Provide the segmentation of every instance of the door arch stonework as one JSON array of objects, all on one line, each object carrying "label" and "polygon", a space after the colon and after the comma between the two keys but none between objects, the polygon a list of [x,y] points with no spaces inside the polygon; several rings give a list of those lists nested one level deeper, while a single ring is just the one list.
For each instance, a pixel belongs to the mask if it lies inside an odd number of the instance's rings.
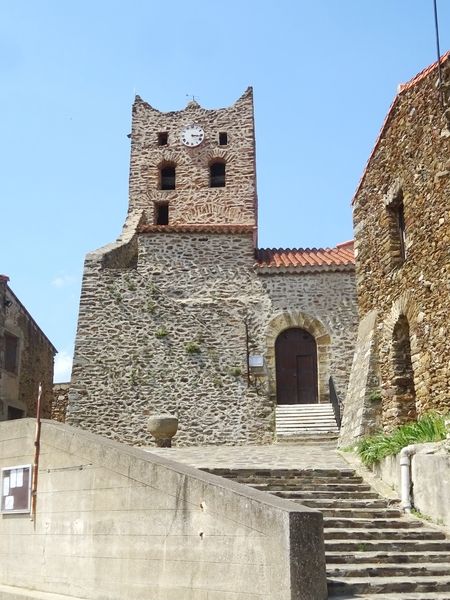
[{"label": "door arch stonework", "polygon": [[328,381],[330,374],[330,363],[331,337],[324,325],[317,319],[305,313],[298,311],[289,311],[276,315],[269,323],[267,328],[266,343],[266,361],[268,377],[269,394],[275,404],[277,397],[275,343],[278,335],[287,329],[298,328],[303,329],[309,333],[314,337],[317,347],[317,368],[318,390],[318,399],[319,403],[324,403],[329,402],[329,394]]}]

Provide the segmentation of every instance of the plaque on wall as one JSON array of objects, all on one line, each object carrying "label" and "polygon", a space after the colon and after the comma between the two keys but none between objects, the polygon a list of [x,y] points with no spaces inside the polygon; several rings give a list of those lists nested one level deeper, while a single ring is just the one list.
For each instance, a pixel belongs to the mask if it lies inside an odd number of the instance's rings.
[{"label": "plaque on wall", "polygon": [[0,512],[3,514],[18,513],[30,513],[31,481],[32,465],[20,465],[18,466],[5,467],[1,469],[1,499]]}]

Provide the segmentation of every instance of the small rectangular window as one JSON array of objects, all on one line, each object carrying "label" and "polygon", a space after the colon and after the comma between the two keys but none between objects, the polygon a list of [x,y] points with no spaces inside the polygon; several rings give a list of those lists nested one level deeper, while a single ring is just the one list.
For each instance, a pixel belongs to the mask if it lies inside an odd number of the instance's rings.
[{"label": "small rectangular window", "polygon": [[169,225],[169,203],[160,203],[155,205],[155,224],[160,225]]},{"label": "small rectangular window", "polygon": [[226,132],[220,132],[219,135],[219,144],[222,145],[227,145],[228,143],[228,137]]},{"label": "small rectangular window", "polygon": [[176,171],[174,166],[167,166],[160,169],[160,190],[175,190],[175,185]]},{"label": "small rectangular window", "polygon": [[159,133],[158,134],[158,144],[159,146],[163,146],[168,144],[168,132],[161,132]]},{"label": "small rectangular window", "polygon": [[4,366],[5,370],[11,373],[16,373],[18,365],[18,338],[8,333],[5,333],[5,353]]},{"label": "small rectangular window", "polygon": [[400,248],[400,258],[402,262],[406,260],[406,231],[404,211],[404,206],[402,200],[396,208],[396,215],[398,231],[399,240]]}]

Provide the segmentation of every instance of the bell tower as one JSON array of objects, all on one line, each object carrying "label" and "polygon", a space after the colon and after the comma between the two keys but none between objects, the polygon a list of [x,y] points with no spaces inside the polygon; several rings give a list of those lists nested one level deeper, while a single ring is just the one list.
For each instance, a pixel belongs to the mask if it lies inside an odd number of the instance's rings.
[{"label": "bell tower", "polygon": [[257,229],[257,208],[253,98],[252,87],[248,89],[231,107],[214,110],[203,109],[195,100],[190,101],[184,110],[172,112],[160,112],[137,96],[133,105],[132,115],[129,212],[145,211],[147,225],[162,227],[197,225],[222,226],[237,225]]}]

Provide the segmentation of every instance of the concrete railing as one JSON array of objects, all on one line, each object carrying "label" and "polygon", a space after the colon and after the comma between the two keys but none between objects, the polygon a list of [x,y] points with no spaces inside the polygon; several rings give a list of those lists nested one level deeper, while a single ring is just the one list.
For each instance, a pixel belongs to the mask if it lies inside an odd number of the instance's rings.
[{"label": "concrete railing", "polygon": [[[119,600],[271,600],[322,600],[327,599],[322,518],[319,512],[198,470],[60,423],[43,420],[36,523],[31,522],[29,515],[2,515],[0,519],[0,584],[29,590],[23,598],[46,598],[42,592],[61,594],[77,598]],[[33,462],[35,421],[30,418],[0,424],[0,466],[22,465]],[[1,586],[2,599],[10,597]]]},{"label": "concrete railing", "polygon": [[[415,509],[424,515],[431,518],[434,522],[450,529],[450,505],[449,501],[450,493],[450,441],[415,445],[415,452],[411,457],[412,504]],[[401,488],[400,465],[400,455],[385,458],[374,466],[373,470],[376,475],[400,494]]]}]

